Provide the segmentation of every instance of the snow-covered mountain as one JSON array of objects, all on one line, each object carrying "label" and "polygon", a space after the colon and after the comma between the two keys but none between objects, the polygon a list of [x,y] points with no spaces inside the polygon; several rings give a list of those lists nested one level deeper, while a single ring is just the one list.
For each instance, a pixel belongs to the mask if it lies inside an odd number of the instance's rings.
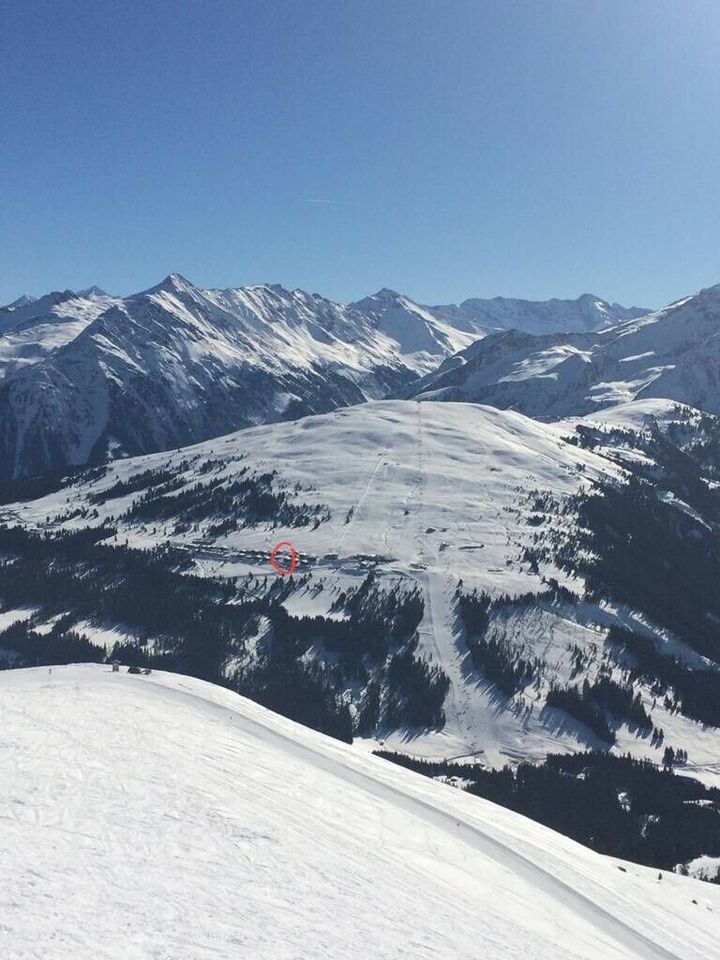
[{"label": "snow-covered mountain", "polygon": [[326,410],[385,394],[428,368],[427,361],[402,356],[395,343],[362,314],[314,295],[267,286],[221,291],[201,291],[176,274],[156,287],[113,304],[84,324],[80,333],[40,363],[16,371],[0,385],[0,472],[4,477],[43,472],[59,466],[178,446],[247,425]]},{"label": "snow-covered mountain", "polygon": [[[720,605],[712,586],[720,570],[713,545],[720,512],[717,496],[720,428],[717,420],[663,401],[643,401],[612,409],[606,418],[543,424],[515,413],[477,405],[383,401],[281,424],[253,428],[182,450],[121,461],[91,471],[41,498],[1,508],[2,522],[59,535],[87,527],[101,532],[106,545],[175,550],[172,563],[188,563],[187,571],[236,584],[239,622],[232,629],[236,647],[220,638],[201,675],[243,676],[244,689],[254,690],[253,670],[275,669],[264,659],[268,633],[291,628],[272,598],[293,618],[320,617],[306,634],[329,639],[291,647],[305,667],[314,661],[335,672],[334,692],[345,690],[355,733],[402,750],[415,714],[406,705],[383,714],[382,704],[397,693],[387,666],[394,650],[426,660],[446,678],[429,676],[426,703],[440,701],[412,733],[412,753],[438,757],[479,754],[490,767],[593,747],[661,762],[666,748],[686,751],[695,776],[707,783],[719,783],[720,715],[717,710],[720,655],[713,627]],[[116,633],[117,619],[138,617],[142,601],[120,611],[99,606],[104,574],[89,595],[72,600],[73,586],[52,586],[55,569],[14,567],[15,587],[5,587],[5,602],[45,610],[42,582],[65,599],[53,610],[76,615],[104,645],[153,631],[149,619]],[[579,675],[594,685],[590,695],[604,698],[611,686],[622,702],[601,726],[558,704],[554,690],[571,688]],[[299,583],[273,585],[268,553],[281,540],[291,540],[300,554]],[[489,597],[480,640],[475,637],[472,596]],[[487,659],[491,647],[511,671],[498,688]],[[377,691],[382,705],[374,716],[365,708]],[[339,658],[353,648],[365,666]],[[174,662],[173,646],[161,643],[157,650]],[[372,592],[375,614],[358,603]]]},{"label": "snow-covered mountain", "polygon": [[[71,478],[50,477],[0,486],[0,659],[10,666],[113,659],[213,680],[299,722],[362,748],[388,750],[402,762],[526,814],[597,850],[669,870],[692,870],[720,859],[720,651],[719,640],[720,419],[668,401],[642,400],[550,424],[482,405],[402,401],[366,403],[297,421],[258,426],[190,447],[86,468]],[[294,543],[298,564],[291,578],[277,575],[269,560],[279,542]],[[290,550],[281,548],[278,563],[290,563]]]},{"label": "snow-covered mountain", "polygon": [[23,367],[39,362],[57,349],[73,340],[101,313],[113,304],[113,299],[95,287],[81,293],[75,293],[70,290],[52,293],[40,298],[24,296],[5,307],[0,307],[0,381]]},{"label": "snow-covered mountain", "polygon": [[14,301],[4,307],[0,308],[7,311],[12,311],[21,307],[27,306],[39,298],[33,295],[27,294],[23,294]]},{"label": "snow-covered mountain", "polygon": [[553,334],[538,336],[513,330],[487,337],[454,356],[410,388],[409,395],[420,398],[471,401],[519,410],[531,416],[546,418],[588,413],[595,409],[641,398],[668,398],[715,413],[720,411],[720,284],[675,302],[664,309],[590,334]]},{"label": "snow-covered mountain", "polygon": [[244,955],[261,960],[344,957],[350,960],[454,960],[460,956],[501,960],[705,960],[714,955],[720,931],[720,888],[689,879],[599,855],[511,811],[421,777],[294,724],[233,693],[195,679],[154,671],[150,677],[111,673],[109,667],[87,665],[0,673],[3,714],[4,787],[0,803],[4,835],[2,934],[6,957],[87,960],[163,957],[226,960]]},{"label": "snow-covered mountain", "polygon": [[106,297],[111,296],[105,291],[96,285],[90,285],[92,286],[77,291],[78,296],[86,298]]},{"label": "snow-covered mountain", "polygon": [[[68,294],[74,326],[63,326],[64,342],[40,363],[13,372],[0,387],[0,476],[20,476],[99,459],[175,447],[255,423],[294,417],[378,397],[423,373],[474,337],[437,322],[428,335],[432,319],[402,297],[407,323],[395,316],[388,326],[374,310],[338,304],[318,296],[268,285],[226,290],[200,290],[178,275],[172,275],[155,288],[110,304],[96,292],[90,301]],[[18,310],[14,310],[6,339],[8,350],[14,349]],[[78,305],[90,305],[78,320]],[[38,313],[40,301],[25,309]],[[34,327],[27,335],[37,338]]]},{"label": "snow-covered mountain", "polygon": [[153,289],[122,299],[109,297],[96,286],[76,294],[69,291],[0,310],[0,478],[17,477],[97,460],[175,447],[253,424],[297,417],[398,392],[409,382],[436,369],[442,361],[486,334],[488,317],[495,322],[545,323],[556,314],[562,327],[569,323],[586,324],[588,310],[608,319],[614,310],[593,298],[594,307],[579,307],[580,301],[522,305],[523,301],[493,301],[495,314],[462,309],[432,310],[388,289],[346,306],[300,290],[288,291],[274,284],[224,290],[200,290],[175,273]]},{"label": "snow-covered mountain", "polygon": [[487,333],[487,327],[471,318],[459,315],[450,321],[445,320],[440,309],[423,307],[415,303],[407,297],[383,287],[378,293],[350,305],[350,309],[357,310],[372,317],[380,330],[397,343],[403,354],[416,357],[419,362],[436,366],[435,358],[454,353],[473,342]]},{"label": "snow-covered mountain", "polygon": [[486,332],[515,329],[538,335],[545,334],[596,331],[615,324],[643,316],[651,312],[646,308],[633,307],[627,308],[617,303],[610,303],[592,294],[584,294],[574,300],[554,298],[546,301],[532,301],[514,298],[497,297],[490,299],[469,298],[458,305],[437,306],[428,308],[433,314],[462,329],[465,323],[470,329],[481,328]]}]

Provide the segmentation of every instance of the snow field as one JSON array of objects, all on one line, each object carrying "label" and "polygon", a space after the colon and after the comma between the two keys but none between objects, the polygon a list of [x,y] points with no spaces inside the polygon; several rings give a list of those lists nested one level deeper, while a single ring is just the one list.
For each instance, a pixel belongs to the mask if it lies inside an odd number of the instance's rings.
[{"label": "snow field", "polygon": [[75,666],[5,672],[0,677],[3,729],[0,757],[3,767],[0,941],[4,955],[22,960],[233,958],[440,958],[633,960],[697,960],[711,956],[720,932],[720,889],[694,881],[606,859],[518,815],[405,771],[287,721],[234,694],[193,679],[159,673],[146,677],[112,674],[106,666]]}]

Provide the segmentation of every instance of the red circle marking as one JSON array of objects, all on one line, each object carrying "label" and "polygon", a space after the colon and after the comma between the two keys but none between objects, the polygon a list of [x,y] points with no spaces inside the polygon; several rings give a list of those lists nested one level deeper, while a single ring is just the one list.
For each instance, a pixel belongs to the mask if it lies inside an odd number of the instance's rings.
[{"label": "red circle marking", "polygon": [[[292,575],[296,568],[297,564],[297,553],[291,542],[287,541],[281,541],[275,545],[270,554],[270,563],[274,570],[279,574],[286,576]],[[279,565],[275,558],[277,552],[285,548],[290,552],[290,563],[289,568],[284,568]]]}]

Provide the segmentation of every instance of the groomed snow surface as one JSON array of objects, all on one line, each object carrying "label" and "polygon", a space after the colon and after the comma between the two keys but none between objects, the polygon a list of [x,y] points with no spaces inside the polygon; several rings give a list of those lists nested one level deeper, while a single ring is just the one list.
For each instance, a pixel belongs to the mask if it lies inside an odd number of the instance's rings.
[{"label": "groomed snow surface", "polygon": [[2,672],[0,676],[2,788],[1,794],[0,956],[14,960],[236,960],[243,957],[274,960],[407,958],[509,960],[634,960],[705,960],[716,955],[720,931],[720,888],[602,857],[521,816],[399,768],[299,726],[221,688],[177,675],[130,676],[96,664]]}]

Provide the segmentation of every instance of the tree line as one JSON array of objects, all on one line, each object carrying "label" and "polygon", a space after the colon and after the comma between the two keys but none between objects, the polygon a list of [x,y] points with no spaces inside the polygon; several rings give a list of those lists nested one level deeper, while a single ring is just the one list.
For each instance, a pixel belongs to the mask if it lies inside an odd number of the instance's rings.
[{"label": "tree line", "polygon": [[489,770],[477,764],[425,760],[385,751],[376,751],[377,755],[429,777],[458,778],[469,792],[516,811],[601,853],[651,866],[670,870],[701,855],[720,856],[720,790],[707,787],[695,780],[632,758],[593,751],[571,755],[551,755],[541,764],[521,763],[516,769],[506,766],[501,770]]},{"label": "tree line", "polygon": [[[361,728],[368,734],[385,725],[441,725],[444,720],[442,705],[448,685],[446,676],[417,653],[417,627],[425,610],[420,592],[401,583],[385,589],[371,572],[361,584],[336,598],[336,616],[291,616],[282,601],[308,583],[305,579],[273,577],[226,580],[196,576],[187,555],[166,545],[145,551],[117,544],[115,527],[105,526],[40,535],[18,528],[0,528],[0,600],[8,607],[36,606],[41,612],[26,623],[13,625],[0,636],[0,646],[13,652],[9,665],[116,659],[133,666],[147,666],[184,673],[231,687],[296,720],[345,739]],[[124,625],[136,638],[116,643],[108,652],[73,627],[80,620]],[[254,642],[261,620],[267,621],[267,642],[258,653]],[[35,630],[36,624],[54,616],[62,617],[49,633]]]}]

